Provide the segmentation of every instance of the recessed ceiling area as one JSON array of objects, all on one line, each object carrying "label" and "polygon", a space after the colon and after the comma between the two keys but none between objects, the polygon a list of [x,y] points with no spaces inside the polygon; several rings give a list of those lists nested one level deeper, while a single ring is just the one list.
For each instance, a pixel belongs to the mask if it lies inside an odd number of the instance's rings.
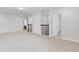
[{"label": "recessed ceiling area", "polygon": [[23,16],[29,16],[34,13],[36,12],[40,12],[41,11],[42,12],[43,10],[43,12],[51,10],[53,10],[51,11],[59,9],[59,7],[0,7],[0,13],[11,14]]}]

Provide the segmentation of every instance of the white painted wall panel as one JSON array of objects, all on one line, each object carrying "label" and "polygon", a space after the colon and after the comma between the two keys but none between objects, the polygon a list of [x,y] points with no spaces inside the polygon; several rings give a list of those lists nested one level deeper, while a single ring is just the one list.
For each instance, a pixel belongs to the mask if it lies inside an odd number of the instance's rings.
[{"label": "white painted wall panel", "polygon": [[68,38],[70,38],[71,41],[71,39],[75,40],[79,40],[79,8],[77,7],[78,8],[74,7],[76,8],[64,8],[62,12],[62,36]]},{"label": "white painted wall panel", "polygon": [[41,13],[39,12],[32,15],[32,32],[34,33],[41,34],[41,25],[40,27],[41,23]]},{"label": "white painted wall panel", "polygon": [[6,32],[19,31],[23,29],[23,18],[15,15],[2,14],[0,14],[0,33]]}]

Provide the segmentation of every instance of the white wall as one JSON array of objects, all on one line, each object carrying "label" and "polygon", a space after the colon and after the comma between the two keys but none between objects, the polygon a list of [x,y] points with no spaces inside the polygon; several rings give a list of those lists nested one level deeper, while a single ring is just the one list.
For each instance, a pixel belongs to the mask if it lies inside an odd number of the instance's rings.
[{"label": "white wall", "polygon": [[28,19],[28,24],[32,24],[32,16],[29,16]]},{"label": "white wall", "polygon": [[46,14],[42,14],[41,18],[42,16],[41,20],[41,24],[49,24],[48,15]]},{"label": "white wall", "polygon": [[41,21],[41,13],[40,12],[36,12],[38,13],[34,13],[32,16],[32,20],[33,18],[32,23],[32,33],[42,34],[41,33],[41,25],[40,27]]},{"label": "white wall", "polygon": [[6,32],[19,31],[23,29],[23,18],[15,15],[2,14],[0,14],[0,33]]},{"label": "white wall", "polygon": [[62,36],[68,38],[69,38],[70,41],[71,39],[74,40],[79,40],[79,8],[77,7],[78,8],[74,7],[76,8],[64,8],[62,11]]},{"label": "white wall", "polygon": [[52,13],[51,15],[50,13],[48,20],[49,18],[49,36],[51,37],[56,36],[60,36],[61,35],[60,30],[61,32],[61,23],[60,25],[61,18],[60,20],[61,16],[60,15],[62,14],[58,13]]},{"label": "white wall", "polygon": [[[79,40],[79,8],[78,7],[75,7],[75,8],[63,8],[58,10],[58,9],[56,13],[61,13],[61,32],[62,32],[62,35],[63,37],[69,38],[70,41],[72,39],[72,40]],[[32,27],[33,30],[32,29],[33,33],[37,33],[40,34],[41,33],[40,21],[41,17],[42,16],[41,13],[36,13],[32,15],[32,18],[33,18],[33,22],[32,22],[33,27]],[[53,12],[51,12],[53,14]],[[55,12],[54,12],[55,13]]]}]

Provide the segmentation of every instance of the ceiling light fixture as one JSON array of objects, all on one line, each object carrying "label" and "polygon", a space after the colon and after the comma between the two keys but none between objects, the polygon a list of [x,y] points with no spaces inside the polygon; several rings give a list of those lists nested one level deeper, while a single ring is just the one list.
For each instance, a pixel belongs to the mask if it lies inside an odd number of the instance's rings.
[{"label": "ceiling light fixture", "polygon": [[23,7],[19,7],[20,11],[21,10],[25,9]]}]

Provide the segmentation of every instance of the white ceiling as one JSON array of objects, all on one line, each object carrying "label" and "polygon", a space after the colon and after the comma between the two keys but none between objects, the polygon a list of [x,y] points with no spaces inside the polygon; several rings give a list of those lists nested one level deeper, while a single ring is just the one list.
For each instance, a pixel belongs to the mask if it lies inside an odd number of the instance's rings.
[{"label": "white ceiling", "polygon": [[17,7],[0,7],[0,13],[12,14],[16,15],[14,14],[18,15],[27,16],[32,15],[30,14],[37,12],[42,11],[55,10],[59,8],[57,7],[24,7],[23,10],[22,10]]}]

